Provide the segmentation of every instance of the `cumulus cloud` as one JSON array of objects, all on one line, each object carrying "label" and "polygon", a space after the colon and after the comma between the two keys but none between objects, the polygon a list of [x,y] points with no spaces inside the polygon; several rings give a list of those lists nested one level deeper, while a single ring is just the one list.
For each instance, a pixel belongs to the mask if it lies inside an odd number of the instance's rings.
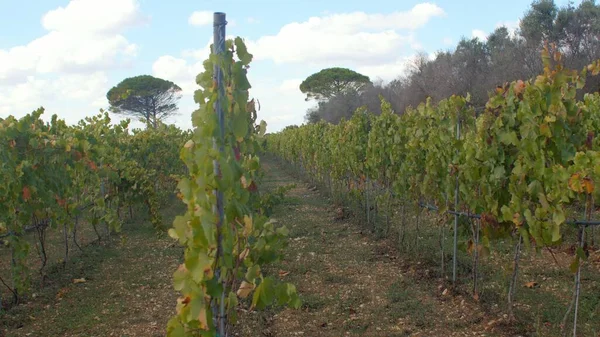
[{"label": "cumulus cloud", "polygon": [[515,37],[516,33],[520,26],[520,20],[516,20],[518,21],[502,21],[497,23],[495,27],[495,28],[506,27],[511,37]]},{"label": "cumulus cloud", "polygon": [[[309,18],[305,21],[286,24],[276,34],[263,36],[251,41],[246,41],[250,52],[254,54],[254,63],[249,74],[249,79],[252,84],[251,96],[260,100],[261,107],[259,118],[267,120],[269,132],[277,131],[289,124],[303,124],[305,111],[315,102],[305,102],[305,96],[299,91],[299,85],[305,77],[323,67],[332,66],[341,66],[350,67],[372,78],[389,81],[406,71],[406,65],[414,53],[422,48],[416,39],[415,31],[434,18],[445,15],[443,9],[432,3],[421,3],[405,11],[398,11],[386,14],[368,14],[363,12],[343,13],[328,13]],[[156,59],[153,65],[153,75],[170,80],[181,86],[184,91],[183,101],[191,101],[191,93],[197,88],[195,77],[202,69],[202,63],[209,55],[210,40],[203,48],[196,50],[185,50],[178,56],[164,55]],[[270,64],[271,73],[267,76],[259,70],[266,64],[260,61],[274,61],[277,69],[279,64],[300,63],[302,67],[296,67],[288,73],[276,70]],[[207,24],[212,23],[212,13],[204,15],[203,21],[198,13],[192,22]],[[181,105],[181,111],[193,110],[193,105],[186,103]],[[255,18],[246,18],[247,23],[257,23]]]},{"label": "cumulus cloud", "polygon": [[[496,24],[494,29],[496,29],[502,27],[506,27],[510,36],[515,37],[520,26],[520,20],[516,20],[518,21],[501,21],[497,23]],[[490,34],[480,29],[475,29],[473,30],[472,31],[472,37],[475,38],[475,37],[484,42],[487,41],[487,36]]]},{"label": "cumulus cloud", "polygon": [[86,116],[98,113],[98,109],[107,107],[105,93],[110,88],[107,71],[128,66],[136,56],[139,48],[122,34],[127,28],[147,23],[149,19],[141,13],[138,0],[72,0],[65,6],[50,10],[41,17],[41,26],[48,32],[24,44],[0,50],[0,115],[4,116],[9,115],[22,116],[41,106],[46,107],[45,119],[55,113],[70,123],[75,123]]},{"label": "cumulus cloud", "polygon": [[357,71],[370,77],[371,81],[374,82],[379,79],[386,83],[398,78],[398,76],[405,73],[410,65],[413,61],[414,56],[408,56],[406,57],[399,58],[394,61],[390,63],[384,64],[363,66],[358,68]]},{"label": "cumulus cloud", "polygon": [[281,92],[293,92],[298,91],[301,83],[302,83],[303,79],[289,79],[285,80],[279,85],[278,90]]},{"label": "cumulus cloud", "polygon": [[[195,50],[185,50],[181,52],[181,57],[166,55],[161,56],[154,61],[152,68],[152,75],[158,77],[172,81],[181,87],[184,95],[193,93],[198,87],[195,81],[196,75],[204,70],[203,63],[210,55],[210,46],[213,41],[212,36],[203,48]],[[234,35],[228,35],[225,39],[233,39]]]},{"label": "cumulus cloud", "polygon": [[160,56],[153,64],[152,69],[153,76],[165,79],[174,82],[182,88],[183,94],[192,94],[198,87],[195,81],[196,75],[204,69],[201,61],[189,64],[187,60],[169,55]]},{"label": "cumulus cloud", "polygon": [[315,103],[311,102],[306,102],[304,94],[300,93],[299,86],[303,79],[292,79],[280,80],[270,77],[265,77],[249,72],[249,80],[253,87],[251,90],[251,96],[259,100],[261,109],[258,112],[258,118],[267,121],[267,132],[276,132],[291,124],[302,124],[304,120],[304,114],[307,109]]},{"label": "cumulus cloud", "polygon": [[28,76],[42,74],[63,72],[68,73],[78,73],[91,72],[123,65],[132,57],[136,55],[138,47],[117,32],[130,26],[142,23],[146,20],[140,13],[136,0],[73,0],[65,8],[61,7],[45,14],[42,19],[42,26],[49,31],[44,35],[24,45],[16,46],[6,50],[0,49],[0,85],[5,84],[12,85],[27,81]]},{"label": "cumulus cloud", "polygon": [[195,26],[206,26],[212,24],[213,20],[213,12],[211,11],[194,11],[190,16],[188,20],[188,24]]},{"label": "cumulus cloud", "polygon": [[472,29],[472,36],[473,38],[477,38],[481,41],[486,41],[487,39],[487,33],[486,33],[482,30],[478,29],[474,29],[473,31]]},{"label": "cumulus cloud", "polygon": [[140,9],[137,1],[129,0],[106,0],[102,1],[90,0],[71,0],[66,7],[60,7],[50,11],[43,16],[42,21],[42,26],[47,30],[61,32],[74,32],[96,34],[114,34],[130,26],[134,26],[145,22],[149,19],[141,15]]},{"label": "cumulus cloud", "polygon": [[[107,104],[104,94],[108,86],[107,76],[102,72],[96,72],[89,74],[79,74],[48,78],[41,78],[33,76],[29,76],[26,81],[0,90],[0,115],[4,116],[11,115],[19,116],[29,113],[43,105],[47,109],[46,117],[56,114],[70,123],[75,123],[86,115],[97,114],[99,108],[106,108]],[[92,111],[81,111],[82,106],[93,107]]]},{"label": "cumulus cloud", "polygon": [[[383,62],[393,62],[397,57],[399,51],[419,47],[418,43],[414,40],[413,31],[423,26],[433,18],[445,15],[443,9],[429,2],[416,5],[408,11],[399,11],[387,14],[369,14],[362,12],[335,14],[318,17],[311,17],[307,21],[290,23],[282,27],[276,35],[263,36],[257,40],[248,42],[250,48],[256,52],[256,60],[270,59],[279,64],[284,63],[303,63],[320,64],[334,62],[344,62],[359,65],[379,64]],[[404,34],[399,34],[399,30],[408,31]]]}]

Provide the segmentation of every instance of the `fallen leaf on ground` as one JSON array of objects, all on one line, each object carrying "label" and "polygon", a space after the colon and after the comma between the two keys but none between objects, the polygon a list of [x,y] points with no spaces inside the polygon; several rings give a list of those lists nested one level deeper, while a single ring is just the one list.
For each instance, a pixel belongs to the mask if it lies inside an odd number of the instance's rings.
[{"label": "fallen leaf on ground", "polygon": [[530,289],[534,288],[538,286],[538,283],[534,281],[530,281],[525,283],[525,287],[530,288]]}]

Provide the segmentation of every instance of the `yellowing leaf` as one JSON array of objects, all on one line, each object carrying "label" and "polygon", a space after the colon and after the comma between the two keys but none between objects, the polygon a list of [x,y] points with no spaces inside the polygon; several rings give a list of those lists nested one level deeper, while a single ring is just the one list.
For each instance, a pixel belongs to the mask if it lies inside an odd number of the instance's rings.
[{"label": "yellowing leaf", "polygon": [[179,237],[176,232],[174,228],[170,228],[168,231],[168,235],[172,238],[174,239],[178,239]]},{"label": "yellowing leaf", "polygon": [[568,183],[570,189],[576,192],[580,193],[584,190],[581,187],[580,181],[581,175],[578,173],[576,173],[572,175],[569,180]]},{"label": "yellowing leaf", "polygon": [[249,295],[252,291],[254,289],[255,285],[246,281],[243,281],[240,286],[236,294],[241,298],[245,298],[249,296]]},{"label": "yellowing leaf", "polygon": [[475,246],[474,247],[474,243],[473,240],[469,240],[467,243],[467,251],[470,255],[473,251]]},{"label": "yellowing leaf", "polygon": [[551,132],[548,124],[546,123],[542,123],[540,126],[540,134],[546,136],[546,137],[550,138],[552,137],[552,133]]},{"label": "yellowing leaf", "polygon": [[250,251],[249,248],[247,248],[243,250],[241,254],[240,252],[239,259],[241,261],[242,261],[248,256]]},{"label": "yellowing leaf", "polygon": [[521,226],[523,222],[521,217],[519,213],[514,213],[513,216],[513,222],[515,225],[515,226],[519,227]]},{"label": "yellowing leaf", "polygon": [[539,194],[538,192],[538,197],[539,201],[543,208],[543,209],[547,210],[550,209],[550,206],[548,202],[544,193],[540,192]]},{"label": "yellowing leaf", "polygon": [[585,177],[583,180],[583,186],[585,190],[586,193],[589,194],[593,193],[594,189],[594,185],[592,179],[588,177]]},{"label": "yellowing leaf", "polygon": [[250,216],[245,215],[244,218],[244,230],[243,232],[244,236],[247,236],[251,234],[253,230],[253,225],[252,218],[248,217]]},{"label": "yellowing leaf", "polygon": [[81,278],[77,279],[73,279],[73,283],[75,284],[84,283],[86,282],[86,279],[84,278]]},{"label": "yellowing leaf", "polygon": [[530,288],[530,289],[534,288],[538,286],[538,283],[534,281],[530,281],[525,283],[525,287]]},{"label": "yellowing leaf", "polygon": [[208,330],[208,322],[206,308],[203,307],[200,311],[199,316],[198,314],[199,328],[202,330]]}]

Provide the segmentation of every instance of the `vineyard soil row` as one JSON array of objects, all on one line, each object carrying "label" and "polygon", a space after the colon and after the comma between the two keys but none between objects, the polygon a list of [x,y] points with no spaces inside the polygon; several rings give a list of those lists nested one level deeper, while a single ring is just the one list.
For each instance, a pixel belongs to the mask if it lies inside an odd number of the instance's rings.
[{"label": "vineyard soil row", "polygon": [[[421,227],[418,251],[405,250],[390,234],[387,239],[377,239],[348,208],[347,215],[340,216],[339,207],[319,190],[273,159],[268,159],[264,165],[266,175],[261,185],[270,191],[279,186],[296,184],[283,203],[275,208],[272,218],[290,227],[290,242],[284,253],[284,260],[267,268],[264,273],[296,284],[303,303],[301,310],[275,308],[264,312],[241,312],[237,332],[242,336],[408,336],[441,335],[456,336],[485,334],[489,336],[534,335],[536,330],[546,336],[555,336],[563,313],[572,279],[564,267],[549,265],[550,256],[524,252],[523,276],[518,288],[518,323],[506,324],[498,304],[506,284],[501,272],[506,262],[504,255],[493,255],[481,264],[486,270],[481,299],[477,302],[470,298],[467,284],[452,290],[448,282],[439,276],[436,235]],[[181,259],[181,249],[167,236],[159,237],[146,219],[136,219],[135,223],[126,224],[122,230],[128,243],[121,245],[115,237],[110,246],[92,244],[84,248],[84,253],[69,266],[67,272],[51,276],[50,284],[44,290],[36,290],[36,299],[12,310],[0,326],[0,335],[13,336],[164,336],[164,326],[172,313],[176,294],[171,285],[172,271]],[[166,225],[181,211],[178,200],[162,211]],[[416,214],[409,214],[407,241],[414,243]],[[582,307],[582,315],[589,318],[598,317],[589,298]],[[600,285],[586,281],[584,294],[598,294]],[[598,252],[591,257],[597,268],[584,277],[598,280]],[[470,258],[466,253],[459,260],[459,266],[468,270]],[[561,264],[570,262],[569,253],[559,253],[555,254]],[[599,330],[586,318],[582,331]],[[432,214],[422,213],[421,222],[433,221]],[[73,283],[74,278],[87,280],[82,283]]]},{"label": "vineyard soil row", "polygon": [[[38,278],[34,279],[32,293],[23,303],[0,315],[0,336],[68,336],[165,336],[164,329],[177,297],[172,287],[172,271],[179,263],[183,251],[165,234],[157,234],[145,212],[134,210],[134,218],[126,221],[119,236],[113,235],[109,244],[105,238],[99,242],[94,231],[80,233],[81,250],[64,268],[61,260],[64,244],[59,234],[47,236],[49,271],[44,287],[40,288]],[[170,203],[160,211],[166,228],[177,214],[181,213],[183,205],[172,196]],[[36,270],[39,260],[34,252],[28,261],[32,269]],[[5,278],[11,269],[1,267],[0,276]],[[1,260],[6,260],[5,251],[0,251]]]}]

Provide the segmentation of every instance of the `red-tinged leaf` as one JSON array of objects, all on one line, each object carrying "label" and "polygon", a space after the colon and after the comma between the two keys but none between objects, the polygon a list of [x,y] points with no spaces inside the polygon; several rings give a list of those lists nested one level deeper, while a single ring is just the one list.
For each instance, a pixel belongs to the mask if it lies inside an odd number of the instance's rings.
[{"label": "red-tinged leaf", "polygon": [[473,251],[475,246],[474,243],[472,239],[470,239],[467,243],[467,251],[470,255]]},{"label": "red-tinged leaf", "polygon": [[234,152],[236,161],[239,161],[241,159],[241,155],[240,150],[238,145],[237,145],[233,147]]},{"label": "red-tinged leaf", "polygon": [[91,169],[95,171],[96,169],[97,171],[97,167],[96,165],[93,161],[89,160],[88,161],[87,163],[90,168]]},{"label": "red-tinged leaf", "polygon": [[65,207],[67,203],[66,201],[67,200],[59,197],[61,196],[55,195],[55,199],[59,205],[59,206],[64,207]]},{"label": "red-tinged leaf", "polygon": [[22,196],[24,201],[29,201],[27,200],[31,199],[31,191],[29,187],[28,186],[24,186],[22,190]]},{"label": "red-tinged leaf", "polygon": [[481,220],[482,226],[489,226],[493,228],[497,228],[498,226],[498,222],[494,215],[493,215],[489,213],[483,213],[481,216]]},{"label": "red-tinged leaf", "polygon": [[525,84],[522,80],[518,80],[515,85],[514,87],[514,91],[517,96],[521,97],[522,94],[525,88]]},{"label": "red-tinged leaf", "polygon": [[589,131],[586,140],[586,147],[591,150],[592,148],[594,136],[594,132],[593,131]]},{"label": "red-tinged leaf", "polygon": [[248,187],[247,190],[251,192],[254,192],[258,190],[256,189],[258,189],[256,184],[253,180]]}]

